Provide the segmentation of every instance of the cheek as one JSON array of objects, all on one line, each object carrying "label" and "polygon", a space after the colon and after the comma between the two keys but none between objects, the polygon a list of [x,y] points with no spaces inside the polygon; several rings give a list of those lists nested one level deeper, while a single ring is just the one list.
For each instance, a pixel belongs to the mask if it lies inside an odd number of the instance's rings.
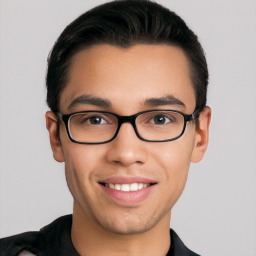
[{"label": "cheek", "polygon": [[193,150],[193,139],[189,139],[184,136],[177,140],[172,142],[164,143],[158,147],[158,152],[156,152],[154,157],[159,162],[157,163],[164,172],[164,181],[170,195],[173,197],[170,198],[172,206],[175,203],[181,194],[184,188],[186,183]]},{"label": "cheek", "polygon": [[185,136],[183,137],[182,137],[177,140],[165,143],[164,143],[158,147],[157,146],[157,151],[155,153],[155,159],[159,159],[159,163],[162,165],[165,170],[170,170],[168,171],[167,171],[170,175],[175,173],[179,174],[187,171],[191,161],[191,158],[193,150],[193,140],[187,140]]},{"label": "cheek", "polygon": [[82,193],[87,193],[87,188],[89,188],[93,182],[93,173],[96,168],[97,163],[100,161],[101,155],[97,150],[95,150],[93,146],[89,145],[82,145],[69,142],[66,147],[64,147],[65,169],[66,177],[69,189],[75,198],[83,191]]}]

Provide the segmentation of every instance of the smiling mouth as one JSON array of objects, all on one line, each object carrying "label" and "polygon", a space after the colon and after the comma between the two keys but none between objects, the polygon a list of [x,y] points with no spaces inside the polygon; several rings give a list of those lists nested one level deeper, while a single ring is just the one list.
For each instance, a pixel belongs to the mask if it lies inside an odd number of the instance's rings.
[{"label": "smiling mouth", "polygon": [[126,192],[135,191],[141,190],[155,184],[156,183],[137,183],[125,184],[121,184],[105,183],[100,183],[101,185],[114,190],[122,191]]}]

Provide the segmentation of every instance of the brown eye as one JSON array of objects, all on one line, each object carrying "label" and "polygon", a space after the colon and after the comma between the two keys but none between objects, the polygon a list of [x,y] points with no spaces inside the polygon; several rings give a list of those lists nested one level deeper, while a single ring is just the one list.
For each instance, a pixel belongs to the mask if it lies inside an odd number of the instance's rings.
[{"label": "brown eye", "polygon": [[162,125],[166,124],[173,123],[175,122],[175,118],[168,115],[169,116],[162,114],[159,114],[155,115],[153,118],[152,116],[151,122],[154,124],[158,125]]},{"label": "brown eye", "polygon": [[89,120],[90,124],[98,125],[99,124],[103,124],[107,122],[101,117],[99,116],[93,116],[89,118],[88,117],[88,122]]},{"label": "brown eye", "polygon": [[154,120],[154,124],[165,124],[166,122],[167,121],[168,121],[166,117],[162,115],[158,115],[156,116],[155,116],[153,120]]},{"label": "brown eye", "polygon": [[107,123],[107,121],[105,117],[106,116],[96,115],[78,115],[75,117],[79,118],[80,116],[80,119],[78,119],[80,124],[85,125],[102,125]]}]

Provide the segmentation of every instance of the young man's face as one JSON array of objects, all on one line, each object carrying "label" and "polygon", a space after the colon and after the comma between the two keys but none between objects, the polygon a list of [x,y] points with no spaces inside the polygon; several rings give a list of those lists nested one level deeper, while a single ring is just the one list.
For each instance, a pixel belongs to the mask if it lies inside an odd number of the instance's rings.
[{"label": "young man's face", "polygon": [[[208,129],[210,118],[210,109],[206,108],[200,115],[199,124],[197,128],[194,121],[188,122],[184,134],[177,140],[166,142],[146,142],[139,139],[130,123],[123,123],[115,140],[108,143],[96,145],[86,145],[74,143],[69,140],[63,122],[60,123],[60,144],[56,132],[57,127],[54,115],[50,112],[46,113],[47,124],[50,134],[54,156],[57,161],[64,161],[68,186],[74,198],[74,216],[78,216],[94,228],[124,234],[141,233],[163,224],[168,226],[171,209],[183,191],[187,178],[190,162],[197,162],[201,160],[206,149],[208,140]],[[188,61],[182,50],[174,46],[160,45],[136,45],[127,49],[120,48],[108,45],[99,45],[81,51],[72,58],[67,85],[61,94],[60,103],[60,113],[65,114],[85,110],[107,111],[125,116],[152,109],[162,109],[177,110],[187,114],[193,113],[196,105],[195,94],[190,76]],[[134,191],[123,191],[103,186],[110,183],[119,184],[144,183],[144,188]],[[83,95],[95,97],[109,103],[100,105],[99,100],[95,102],[78,101],[70,107],[70,104]],[[174,97],[185,105],[176,104],[170,99]]]}]

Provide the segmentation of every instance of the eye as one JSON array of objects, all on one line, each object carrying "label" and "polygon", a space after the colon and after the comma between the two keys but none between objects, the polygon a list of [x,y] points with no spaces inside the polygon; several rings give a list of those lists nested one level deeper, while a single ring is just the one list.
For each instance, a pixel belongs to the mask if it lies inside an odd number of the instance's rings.
[{"label": "eye", "polygon": [[154,116],[151,121],[152,122],[155,124],[159,125],[160,124],[165,124],[170,122],[171,121],[170,118],[166,117],[168,116],[163,115],[159,115],[161,114]]},{"label": "eye", "polygon": [[[76,118],[77,118],[76,120],[79,121],[80,124],[87,125],[102,125],[107,123],[107,119],[103,116],[97,115],[77,115]],[[75,119],[73,120],[75,121]]]},{"label": "eye", "polygon": [[98,116],[93,116],[91,117],[90,117],[87,119],[90,124],[97,125],[102,124],[106,124],[106,119],[105,121],[102,117]]},{"label": "eye", "polygon": [[172,113],[158,113],[150,117],[149,122],[151,124],[156,125],[160,125],[173,124],[177,122],[177,118],[176,118],[174,113],[170,114]]}]

